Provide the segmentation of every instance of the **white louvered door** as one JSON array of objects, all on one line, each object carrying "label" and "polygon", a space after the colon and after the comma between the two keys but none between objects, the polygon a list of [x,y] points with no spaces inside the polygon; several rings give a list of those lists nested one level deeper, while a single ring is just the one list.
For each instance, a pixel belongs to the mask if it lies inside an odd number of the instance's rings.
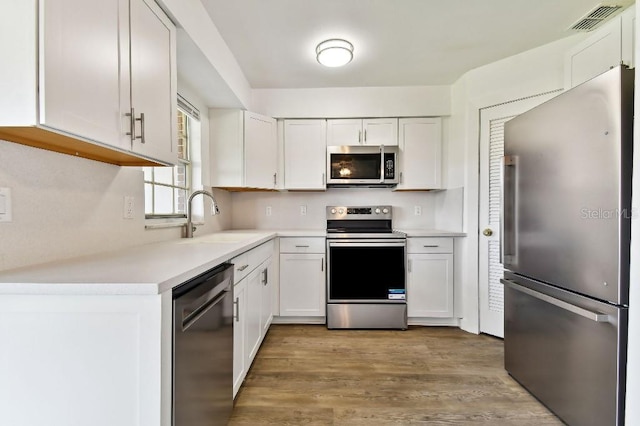
[{"label": "white louvered door", "polygon": [[560,91],[555,91],[502,104],[480,110],[480,185],[479,216],[479,289],[480,319],[480,331],[489,334],[499,337],[503,337],[504,331],[504,309],[503,285],[499,282],[503,275],[503,267],[500,261],[500,245],[502,185],[502,159],[504,152],[504,124],[513,117],[524,112],[557,95]]}]

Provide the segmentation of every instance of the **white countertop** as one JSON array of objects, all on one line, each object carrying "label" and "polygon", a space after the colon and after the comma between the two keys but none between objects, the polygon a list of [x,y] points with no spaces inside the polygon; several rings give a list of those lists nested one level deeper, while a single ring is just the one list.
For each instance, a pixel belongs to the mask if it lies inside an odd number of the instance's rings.
[{"label": "white countertop", "polygon": [[408,238],[415,237],[466,237],[467,235],[466,233],[462,232],[449,231],[432,229],[397,229],[406,234]]},{"label": "white countertop", "polygon": [[[69,295],[149,295],[162,293],[242,253],[276,237],[326,237],[326,230],[232,230],[209,234],[191,239],[181,239],[137,246],[120,250],[41,264],[0,272],[0,294]],[[456,237],[467,235],[463,233],[435,230],[400,230],[410,237]]]},{"label": "white countertop", "polygon": [[146,244],[116,251],[58,261],[0,272],[0,294],[31,294],[46,295],[50,294],[71,295],[141,295],[158,294],[170,289],[236,256],[277,236],[275,231],[248,230],[246,231],[227,231],[205,235],[191,239],[180,239],[160,243]]}]

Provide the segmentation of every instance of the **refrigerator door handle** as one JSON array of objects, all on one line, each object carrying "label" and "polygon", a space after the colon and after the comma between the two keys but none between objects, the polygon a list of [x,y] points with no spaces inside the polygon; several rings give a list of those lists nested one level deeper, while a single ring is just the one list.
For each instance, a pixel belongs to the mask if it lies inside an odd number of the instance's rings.
[{"label": "refrigerator door handle", "polygon": [[515,227],[517,222],[516,217],[517,212],[516,209],[517,198],[516,193],[516,172],[517,156],[511,155],[505,155],[502,159],[502,190],[501,192],[502,198],[501,202],[502,210],[500,217],[500,230],[499,241],[500,263],[504,265],[513,265],[517,263],[515,250],[516,246],[515,237],[516,239]]},{"label": "refrigerator door handle", "polygon": [[517,284],[509,280],[501,279],[500,281],[505,285],[517,291],[524,293],[560,308],[571,312],[596,322],[602,323],[609,322],[609,315],[591,311],[563,301],[542,293]]}]

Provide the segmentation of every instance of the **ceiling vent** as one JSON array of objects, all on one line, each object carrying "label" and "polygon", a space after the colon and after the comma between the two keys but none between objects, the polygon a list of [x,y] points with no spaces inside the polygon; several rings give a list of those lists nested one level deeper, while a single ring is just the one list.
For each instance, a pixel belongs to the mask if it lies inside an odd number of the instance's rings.
[{"label": "ceiling vent", "polygon": [[587,32],[593,30],[617,12],[624,7],[620,5],[610,5],[600,4],[570,27],[571,30],[583,32]]}]

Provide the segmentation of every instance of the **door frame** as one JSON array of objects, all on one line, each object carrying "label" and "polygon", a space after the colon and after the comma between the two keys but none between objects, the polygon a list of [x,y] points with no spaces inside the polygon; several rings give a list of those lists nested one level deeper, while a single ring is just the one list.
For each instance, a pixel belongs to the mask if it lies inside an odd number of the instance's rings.
[{"label": "door frame", "polygon": [[[484,333],[499,337],[504,335],[503,310],[500,312],[489,309],[489,276],[490,272],[489,257],[489,241],[495,241],[500,239],[500,228],[501,221],[497,224],[489,223],[488,195],[489,190],[482,187],[489,184],[490,130],[489,125],[492,120],[518,115],[558,95],[563,89],[544,92],[481,108],[478,111],[478,200],[477,220],[478,290],[478,326],[480,333]],[[485,228],[493,229],[494,235],[488,237],[481,234]]]}]

